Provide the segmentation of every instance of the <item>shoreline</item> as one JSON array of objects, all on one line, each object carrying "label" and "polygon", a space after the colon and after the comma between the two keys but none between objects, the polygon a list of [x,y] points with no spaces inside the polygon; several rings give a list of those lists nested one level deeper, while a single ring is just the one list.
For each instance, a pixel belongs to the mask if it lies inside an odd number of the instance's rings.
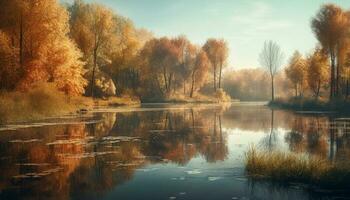
[{"label": "shoreline", "polygon": [[279,109],[288,110],[296,112],[317,112],[333,114],[337,113],[338,114],[350,114],[350,103],[349,101],[341,100],[336,100],[332,102],[308,99],[290,99],[286,100],[277,99],[277,100],[268,102],[267,106],[272,109]]},{"label": "shoreline", "polygon": [[[163,105],[214,105],[218,104],[218,105],[230,103],[236,103],[241,101],[220,102],[208,101],[174,101],[152,102],[142,102],[138,100],[133,100],[129,97],[114,97],[111,99],[92,99],[88,97],[84,97],[74,101],[79,101],[78,105],[77,102],[71,103],[74,109],[65,111],[56,115],[43,115],[39,117],[29,118],[24,120],[20,118],[9,121],[4,123],[0,122],[0,132],[5,127],[9,127],[16,126],[20,125],[26,127],[30,125],[36,126],[36,124],[40,125],[41,124],[52,123],[47,121],[56,120],[63,120],[58,123],[68,123],[63,121],[66,119],[76,119],[93,118],[92,113],[98,113],[110,111],[117,112],[128,112],[148,110],[146,106],[158,105],[160,106]],[[88,122],[80,121],[80,123],[86,123]],[[165,108],[168,109],[176,109],[174,108]],[[5,128],[9,130],[12,128]]]}]

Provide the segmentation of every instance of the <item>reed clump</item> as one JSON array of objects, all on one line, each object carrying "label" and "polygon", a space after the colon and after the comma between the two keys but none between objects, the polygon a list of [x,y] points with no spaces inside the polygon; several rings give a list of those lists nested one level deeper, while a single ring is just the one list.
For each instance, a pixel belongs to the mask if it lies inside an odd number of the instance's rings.
[{"label": "reed clump", "polygon": [[247,175],[253,178],[260,179],[267,179],[285,183],[296,182],[308,184],[311,186],[330,189],[346,189],[350,188],[350,165],[348,161],[336,162],[331,162],[324,158],[306,155],[307,154],[290,153],[279,151],[269,152],[271,151],[259,151],[256,147],[251,146],[245,155],[245,168]]}]

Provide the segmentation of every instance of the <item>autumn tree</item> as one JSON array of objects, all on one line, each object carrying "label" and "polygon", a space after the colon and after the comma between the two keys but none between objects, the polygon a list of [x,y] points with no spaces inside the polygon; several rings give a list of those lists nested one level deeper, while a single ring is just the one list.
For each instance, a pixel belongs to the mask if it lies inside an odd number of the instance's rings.
[{"label": "autumn tree", "polygon": [[[222,70],[226,63],[228,51],[227,43],[222,39],[221,40],[210,38],[212,39],[208,39],[206,43],[204,44],[203,49],[206,52],[209,59],[212,67],[213,69],[213,83],[214,91],[216,91],[217,87],[221,88],[221,86]],[[217,85],[217,80],[219,74],[219,82]]]},{"label": "autumn tree", "polygon": [[206,53],[202,50],[197,53],[196,58],[191,70],[191,85],[190,96],[192,99],[195,89],[198,88],[199,88],[204,84],[207,77],[208,71],[210,65],[209,60]]},{"label": "autumn tree", "polygon": [[285,70],[286,75],[287,77],[293,85],[295,90],[295,96],[301,96],[307,83],[307,70],[306,61],[301,54],[297,51],[295,51],[293,55],[290,59],[288,66]]},{"label": "autumn tree", "polygon": [[[84,90],[85,81],[82,76],[83,72],[82,68],[83,64],[80,60],[80,53],[68,36],[69,27],[68,25],[69,15],[65,8],[59,4],[56,0],[17,0],[13,1],[1,1],[0,11],[1,15],[0,29],[9,36],[10,42],[13,49],[18,49],[18,59],[19,69],[15,70],[19,77],[18,84],[16,81],[16,88],[21,89],[27,89],[37,82],[53,82],[57,84],[58,89],[62,90],[69,94],[81,94]],[[63,78],[63,74],[70,75]]]},{"label": "autumn tree", "polygon": [[115,26],[115,22],[113,19],[113,12],[109,9],[101,5],[97,4],[86,4],[79,0],[76,0],[70,8],[71,16],[71,22],[70,22],[72,29],[71,34],[74,39],[84,54],[85,61],[92,63],[91,72],[91,89],[90,93],[93,98],[94,96],[95,78],[96,70],[98,70],[98,66],[109,60],[104,58],[113,50],[116,38],[113,33]]},{"label": "autumn tree", "polygon": [[218,87],[220,88],[222,87],[221,82],[222,84],[222,71],[223,69],[226,65],[227,60],[228,56],[228,46],[226,41],[222,39],[220,40],[219,41],[219,47],[218,51],[219,51],[218,55],[219,69],[219,80]]},{"label": "autumn tree", "polygon": [[31,1],[26,1],[20,0],[6,1],[2,0],[0,3],[0,29],[1,29],[10,36],[11,45],[17,49],[18,53],[18,62],[22,71],[23,71],[24,55],[25,32],[29,31],[28,30],[30,13],[28,12],[30,8],[29,8]]},{"label": "autumn tree", "polygon": [[142,59],[141,60],[144,70],[144,75],[143,79],[146,79],[156,84],[158,89],[162,94],[169,94],[171,91],[174,75],[174,69],[178,64],[178,53],[176,49],[175,49],[171,40],[165,37],[158,39],[153,39],[146,43],[144,47],[141,51],[140,55]]},{"label": "autumn tree", "polygon": [[[348,36],[344,38],[338,46],[337,49],[338,56],[337,57],[336,64],[337,62],[336,69],[336,89],[338,96],[345,94],[345,97],[347,92],[346,89],[347,85],[346,84],[346,80],[348,79],[347,74],[348,69],[346,68],[350,67],[347,65],[348,57],[350,54],[350,33]],[[350,31],[350,23],[349,25],[349,33]]]},{"label": "autumn tree", "polygon": [[16,84],[19,78],[19,71],[20,69],[18,59],[18,51],[11,44],[10,37],[5,33],[1,31],[0,32],[0,90],[13,90],[16,86]]},{"label": "autumn tree", "polygon": [[147,35],[140,38],[141,37],[138,32],[131,20],[115,14],[113,19],[116,25],[115,28],[114,33],[116,40],[114,51],[111,52],[109,56],[111,62],[106,65],[103,70],[104,71],[111,75],[114,81],[119,87],[119,93],[130,88],[135,91],[139,85],[139,78],[140,70],[135,62],[135,58],[138,52],[142,47],[144,40],[150,39]]},{"label": "autumn tree", "polygon": [[[140,77],[142,84],[141,93],[147,96],[151,94],[155,97],[162,97],[160,98],[168,97],[182,90],[184,95],[188,95],[193,98],[194,93],[200,89],[207,79],[207,75],[209,70],[210,62],[205,51],[192,44],[185,36],[179,36],[181,37],[171,38],[164,37],[159,39],[155,38],[147,42],[141,50],[137,58],[142,73]],[[186,83],[190,83],[190,89],[186,92]]]},{"label": "autumn tree", "polygon": [[179,37],[172,39],[172,42],[176,51],[178,55],[178,67],[175,67],[175,79],[178,81],[176,82],[178,89],[182,84],[184,96],[186,93],[186,83],[189,78],[190,78],[191,74],[191,69],[195,63],[196,54],[197,50],[197,47],[190,42],[186,37],[187,36],[179,36]]},{"label": "autumn tree", "polygon": [[282,64],[284,55],[283,54],[278,44],[270,40],[271,41],[265,41],[263,48],[260,54],[259,61],[262,67],[267,71],[270,76],[271,82],[271,100],[274,101],[275,93],[274,79],[276,75],[279,71]]},{"label": "autumn tree", "polygon": [[328,80],[328,58],[326,54],[320,49],[316,49],[310,57],[309,55],[307,66],[308,64],[307,73],[307,79],[309,87],[313,93],[314,97],[318,99],[321,89],[324,88]]},{"label": "autumn tree", "polygon": [[327,4],[322,6],[312,21],[312,29],[323,48],[328,54],[331,62],[330,85],[330,98],[331,100],[337,95],[339,86],[339,82],[338,81],[340,69],[338,69],[337,59],[338,59],[340,50],[338,51],[342,43],[347,36],[349,27],[349,20],[345,12],[339,7],[335,5],[331,4]]},{"label": "autumn tree", "polygon": [[349,52],[346,56],[344,64],[344,71],[343,75],[345,80],[345,97],[348,98],[350,90],[350,80],[349,82],[350,78],[350,54]]}]

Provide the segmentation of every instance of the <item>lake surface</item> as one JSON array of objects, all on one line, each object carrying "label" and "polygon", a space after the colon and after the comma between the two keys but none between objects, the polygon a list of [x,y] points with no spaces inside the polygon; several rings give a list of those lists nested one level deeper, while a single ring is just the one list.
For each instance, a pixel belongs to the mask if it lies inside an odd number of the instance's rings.
[{"label": "lake surface", "polygon": [[350,122],[349,118],[319,113],[296,113],[279,110],[271,110],[262,104],[250,103],[237,103],[228,105],[192,105],[146,104],[138,108],[102,108],[93,113],[79,117],[54,119],[38,123],[0,127],[0,199],[115,199],[132,200],[145,199],[149,200],[188,199],[347,199],[347,195],[324,191],[317,192],[307,190],[297,184],[284,185],[274,184],[267,181],[253,181],[244,175],[244,155],[251,144],[263,149],[290,151],[316,155],[327,158],[332,162],[350,158]]}]

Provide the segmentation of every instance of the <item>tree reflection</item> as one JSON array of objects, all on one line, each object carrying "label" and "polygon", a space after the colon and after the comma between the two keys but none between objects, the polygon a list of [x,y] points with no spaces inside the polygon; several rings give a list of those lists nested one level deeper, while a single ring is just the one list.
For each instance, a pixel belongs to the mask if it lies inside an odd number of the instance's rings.
[{"label": "tree reflection", "polygon": [[157,163],[170,162],[185,166],[193,158],[201,154],[209,163],[227,159],[228,150],[224,133],[222,129],[222,114],[225,109],[219,108],[211,110],[194,107],[190,109],[176,110],[167,110],[151,112],[111,113],[97,113],[94,117],[95,123],[49,126],[34,128],[20,129],[14,134],[6,133],[7,138],[2,138],[0,145],[0,158],[4,161],[0,165],[0,188],[3,192],[0,196],[14,198],[20,192],[27,190],[26,195],[20,195],[25,199],[38,199],[42,198],[49,199],[68,199],[69,197],[90,198],[105,192],[118,185],[132,178],[135,170],[149,163]]},{"label": "tree reflection", "polygon": [[[269,151],[276,149],[283,141],[288,146],[290,151],[306,153],[329,158],[337,162],[350,158],[349,121],[346,119],[330,119],[324,116],[300,115],[269,109],[263,107],[255,108],[248,107],[244,109],[240,107],[235,107],[227,111],[225,107],[216,107],[208,109],[198,106],[184,109],[161,110],[149,112],[97,113],[93,116],[92,122],[21,129],[11,132],[3,132],[0,136],[0,187],[1,193],[0,198],[11,199],[20,193],[24,199],[45,199],[92,198],[105,193],[115,187],[133,178],[135,171],[146,166],[150,163],[171,163],[179,165],[186,165],[194,158],[199,156],[212,163],[225,160],[228,156],[227,135],[225,131],[228,127],[246,130],[254,130],[258,133],[265,132],[265,136],[260,144]],[[284,141],[278,139],[285,133]]]},{"label": "tree reflection", "polygon": [[272,108],[271,110],[270,121],[270,129],[267,135],[261,140],[260,144],[263,148],[268,150],[271,151],[277,148],[278,142],[278,134],[275,125],[275,112]]},{"label": "tree reflection", "polygon": [[316,116],[311,116],[295,115],[291,120],[290,127],[290,131],[286,135],[285,140],[289,145],[289,149],[294,152],[301,152],[326,158],[328,157],[330,160],[339,162],[350,157],[348,150],[349,149],[348,145],[342,145],[348,143],[349,139],[348,126],[348,122],[345,120],[334,119],[334,117]]}]

